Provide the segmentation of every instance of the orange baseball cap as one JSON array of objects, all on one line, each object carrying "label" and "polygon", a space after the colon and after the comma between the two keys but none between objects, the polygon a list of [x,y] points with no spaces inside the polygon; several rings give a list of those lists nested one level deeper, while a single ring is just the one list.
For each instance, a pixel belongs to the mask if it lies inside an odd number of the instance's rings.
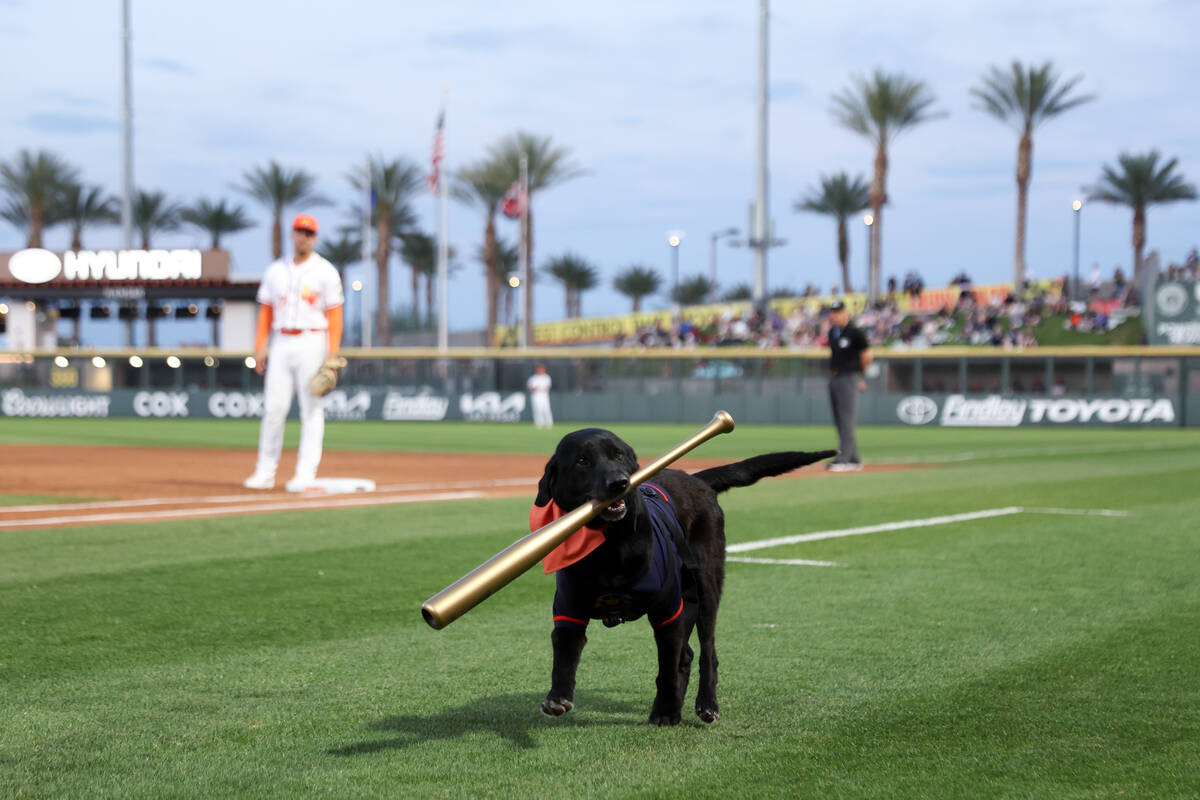
[{"label": "orange baseball cap", "polygon": [[314,233],[318,232],[318,224],[316,218],[308,214],[301,213],[296,215],[293,220],[292,229],[297,230],[309,231]]}]

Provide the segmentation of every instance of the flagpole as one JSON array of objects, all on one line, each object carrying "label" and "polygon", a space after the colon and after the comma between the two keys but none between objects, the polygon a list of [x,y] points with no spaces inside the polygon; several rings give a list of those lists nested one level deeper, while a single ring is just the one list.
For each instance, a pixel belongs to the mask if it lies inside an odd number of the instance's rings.
[{"label": "flagpole", "polygon": [[530,319],[532,286],[530,280],[527,234],[528,194],[527,156],[523,152],[519,161],[520,201],[519,234],[518,239],[520,275],[523,290],[521,296],[521,324],[518,334],[518,343],[521,350],[529,346],[532,335],[532,323]]},{"label": "flagpole", "polygon": [[[444,353],[448,350],[448,181],[441,177],[439,181],[440,207],[438,264],[439,319],[438,330],[438,350]],[[444,159],[445,143],[446,111],[448,88],[443,88],[442,124],[442,156]]]},{"label": "flagpole", "polygon": [[371,334],[366,299],[366,288],[370,262],[371,197],[371,170],[369,155],[365,164],[363,206],[362,257],[364,272],[363,289],[360,294],[361,330],[362,347],[371,347]]}]

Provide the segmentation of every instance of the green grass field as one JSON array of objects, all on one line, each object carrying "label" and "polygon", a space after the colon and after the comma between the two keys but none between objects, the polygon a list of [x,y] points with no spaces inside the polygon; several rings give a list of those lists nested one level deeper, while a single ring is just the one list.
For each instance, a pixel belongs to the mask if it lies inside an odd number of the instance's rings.
[{"label": "green grass field", "polygon": [[[1200,787],[1200,430],[970,430],[867,428],[860,435],[867,460],[928,465],[918,470],[767,481],[723,496],[731,543],[1005,507],[1127,510],[1125,517],[1028,513],[780,546],[748,555],[834,561],[835,567],[731,563],[718,625],[722,719],[706,727],[686,710],[684,725],[663,730],[646,726],[655,669],[652,636],[642,620],[610,630],[594,623],[580,669],[575,711],[547,720],[537,708],[549,682],[551,578],[531,571],[442,632],[427,628],[418,610],[425,599],[523,534],[529,500],[489,500],[74,529],[0,532],[0,797],[908,797],[1196,797]],[[254,423],[24,420],[0,420],[0,444],[29,442],[250,447],[258,430]],[[523,426],[359,424],[329,425],[327,448],[548,453],[558,435]],[[830,447],[829,429],[744,426],[701,447],[696,456],[735,458],[773,449]],[[648,461],[700,426],[613,425]]]}]

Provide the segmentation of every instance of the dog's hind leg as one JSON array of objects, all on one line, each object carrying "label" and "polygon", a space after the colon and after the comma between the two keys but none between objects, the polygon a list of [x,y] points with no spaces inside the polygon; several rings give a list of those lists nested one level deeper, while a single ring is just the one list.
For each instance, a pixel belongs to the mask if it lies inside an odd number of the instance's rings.
[{"label": "dog's hind leg", "polygon": [[717,684],[718,660],[715,647],[715,627],[717,611],[720,595],[719,575],[717,581],[701,579],[699,589],[699,611],[697,620],[698,642],[700,651],[699,682],[695,706],[697,715],[704,723],[711,723],[719,717],[719,708],[717,700]]},{"label": "dog's hind leg", "polygon": [[553,652],[552,683],[550,691],[541,702],[541,711],[548,716],[560,716],[573,709],[576,674],[582,651],[586,641],[585,630],[566,627],[555,627],[551,636]]},{"label": "dog's hind leg", "polygon": [[678,623],[653,629],[658,653],[658,673],[656,681],[657,693],[650,712],[649,723],[657,726],[676,725],[681,722],[682,695],[679,689],[681,661],[683,657],[682,652],[686,644],[683,636],[684,626]]},{"label": "dog's hind leg", "polygon": [[680,709],[682,707],[687,693],[694,656],[694,652],[689,643],[692,631],[695,625],[697,607],[696,603],[686,603],[682,621],[683,627],[683,644],[681,649],[678,667],[678,693]]}]

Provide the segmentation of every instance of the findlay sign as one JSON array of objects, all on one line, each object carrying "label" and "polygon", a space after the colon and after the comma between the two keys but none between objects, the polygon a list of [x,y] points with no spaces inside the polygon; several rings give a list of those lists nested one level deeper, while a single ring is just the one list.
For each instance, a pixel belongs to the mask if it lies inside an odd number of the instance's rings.
[{"label": "findlay sign", "polygon": [[923,425],[933,423],[949,427],[1015,427],[1023,425],[1172,425],[1177,423],[1175,400],[1163,397],[1121,398],[1117,397],[1095,398],[1047,398],[1043,397],[1017,398],[994,395],[978,398],[969,398],[963,395],[950,395],[940,402],[930,397],[916,395],[903,398],[897,405],[897,418],[908,425]]},{"label": "findlay sign", "polygon": [[16,282],[31,285],[60,285],[86,281],[120,284],[134,282],[152,282],[227,278],[229,269],[229,255],[223,251],[202,251],[195,249],[107,250],[86,250],[58,252],[37,248],[30,248],[10,254],[0,254],[0,280],[10,279]]}]

